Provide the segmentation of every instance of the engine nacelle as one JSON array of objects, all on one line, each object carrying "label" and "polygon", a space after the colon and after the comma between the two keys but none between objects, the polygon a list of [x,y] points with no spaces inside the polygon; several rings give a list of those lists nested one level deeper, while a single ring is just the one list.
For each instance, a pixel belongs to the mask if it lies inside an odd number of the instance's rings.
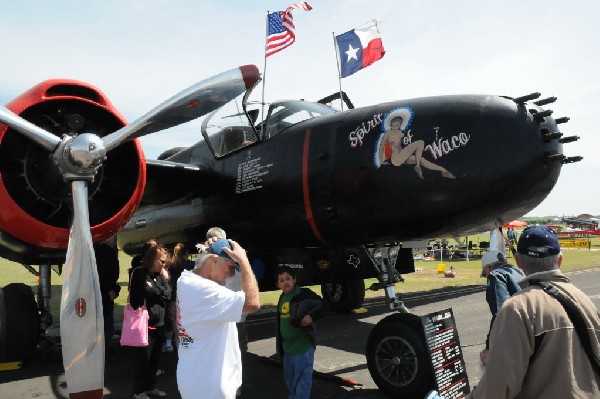
[{"label": "engine nacelle", "polygon": [[[69,237],[69,228],[72,217],[70,184],[64,181],[57,167],[45,149],[4,125],[0,124],[0,256],[14,261],[31,264],[60,263],[64,257]],[[92,133],[102,136],[112,133],[128,123],[100,90],[86,83],[69,80],[48,80],[37,85],[8,104],[7,108],[29,121],[58,136],[65,134]],[[107,158],[88,188],[91,232],[94,243],[100,242],[116,234],[136,210],[144,191],[146,175],[145,159],[140,142],[136,139],[125,143],[108,153]]]}]

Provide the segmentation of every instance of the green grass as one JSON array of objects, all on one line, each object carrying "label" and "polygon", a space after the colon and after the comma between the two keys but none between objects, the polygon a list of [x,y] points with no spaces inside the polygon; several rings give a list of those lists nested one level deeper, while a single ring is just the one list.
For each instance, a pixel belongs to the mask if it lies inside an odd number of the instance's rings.
[{"label": "green grass", "polygon": [[[31,286],[37,295],[37,277],[32,274],[19,264],[0,258],[0,288],[11,283],[23,283]],[[127,269],[130,267],[131,257],[121,251],[119,252],[120,270],[119,283],[122,287],[120,295],[115,302],[115,320],[120,321],[123,316],[123,309],[127,300],[127,292],[128,276]],[[58,328],[59,324],[60,301],[62,286],[62,277],[51,271],[51,297],[50,306],[54,321],[53,326]],[[39,268],[34,267],[37,271]]]},{"label": "green grass", "polygon": [[[480,277],[481,263],[479,259],[469,261],[461,260],[443,260],[447,271],[452,267],[456,274],[456,278],[446,278],[436,272],[439,261],[416,261],[415,265],[417,269],[415,273],[404,275],[405,283],[396,283],[396,292],[405,293],[477,284],[485,284],[485,280]],[[578,249],[564,249],[563,271],[570,271],[578,269],[600,266],[600,238],[592,238],[592,250]],[[37,278],[20,265],[0,258],[0,287],[15,282],[24,283],[33,287],[36,293]],[[120,274],[119,283],[122,287],[121,294],[116,300],[115,313],[115,320],[120,322],[127,297],[127,270],[130,266],[131,257],[120,251],[119,256],[121,273]],[[52,290],[51,309],[54,319],[54,327],[59,325],[59,315],[62,277],[52,272]],[[262,307],[268,307],[275,306],[281,291],[270,291],[260,293]],[[383,297],[383,291],[366,291],[366,298]],[[367,279],[364,286],[369,287],[377,279]],[[312,286],[311,289],[319,294],[321,293],[320,286]],[[514,259],[509,257],[509,263],[515,264]]]}]

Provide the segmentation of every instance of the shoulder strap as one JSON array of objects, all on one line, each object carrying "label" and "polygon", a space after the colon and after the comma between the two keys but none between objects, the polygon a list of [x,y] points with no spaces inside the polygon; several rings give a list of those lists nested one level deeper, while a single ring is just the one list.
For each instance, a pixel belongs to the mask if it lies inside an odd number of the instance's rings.
[{"label": "shoulder strap", "polygon": [[530,284],[539,286],[548,294],[556,299],[563,307],[574,326],[576,332],[589,360],[596,373],[600,375],[600,359],[594,354],[591,346],[591,342],[587,327],[583,318],[576,305],[567,297],[563,294],[553,285],[549,282],[533,280],[535,281],[530,281]]},{"label": "shoulder strap", "polygon": [[131,270],[131,274],[129,276],[128,292],[127,299],[127,304],[130,304],[130,300],[131,284],[133,277],[135,271],[137,267],[133,267]]},{"label": "shoulder strap", "polygon": [[[140,266],[133,268],[132,272],[131,273],[129,283],[129,287],[127,299],[127,304],[130,304],[130,300],[131,284],[135,272]],[[146,304],[146,300],[144,297],[144,305]]]}]

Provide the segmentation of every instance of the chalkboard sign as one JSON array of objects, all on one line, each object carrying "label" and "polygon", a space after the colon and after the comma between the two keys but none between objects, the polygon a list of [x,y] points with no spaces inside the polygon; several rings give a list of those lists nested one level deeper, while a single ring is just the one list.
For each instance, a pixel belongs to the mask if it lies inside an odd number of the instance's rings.
[{"label": "chalkboard sign", "polygon": [[452,309],[447,309],[420,317],[421,319],[425,334],[427,347],[430,355],[433,371],[439,394],[446,399],[457,399],[465,397],[470,391],[466,368],[461,349],[458,333],[453,315]]}]

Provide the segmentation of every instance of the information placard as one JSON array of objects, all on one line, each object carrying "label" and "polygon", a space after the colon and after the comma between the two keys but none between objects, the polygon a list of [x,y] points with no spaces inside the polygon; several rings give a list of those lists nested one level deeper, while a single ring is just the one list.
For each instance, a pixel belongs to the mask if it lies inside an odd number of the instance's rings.
[{"label": "information placard", "polygon": [[575,238],[569,239],[563,238],[559,238],[559,243],[561,248],[584,248],[591,249],[591,240],[587,238]]},{"label": "information placard", "polygon": [[429,314],[421,317],[422,324],[424,329],[427,347],[430,355],[434,376],[439,394],[446,399],[455,399],[464,398],[470,391],[470,389],[458,333],[453,315],[452,309],[447,309],[441,311]]}]

